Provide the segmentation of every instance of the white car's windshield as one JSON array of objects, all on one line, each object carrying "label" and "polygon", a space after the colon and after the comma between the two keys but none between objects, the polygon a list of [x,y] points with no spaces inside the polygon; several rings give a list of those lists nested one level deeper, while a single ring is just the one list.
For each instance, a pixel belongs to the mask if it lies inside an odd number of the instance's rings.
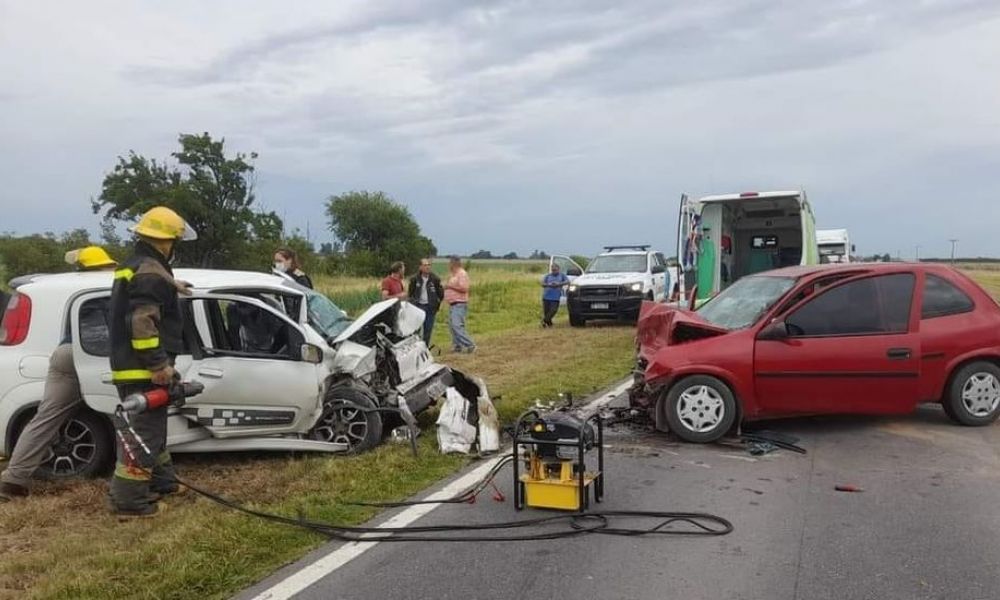
[{"label": "white car's windshield", "polygon": [[752,325],[794,285],[796,279],[785,277],[759,276],[750,276],[741,279],[720,293],[697,310],[698,315],[714,325],[730,329],[740,329]]},{"label": "white car's windshield", "polygon": [[323,335],[329,339],[335,338],[348,328],[353,321],[348,315],[327,297],[320,293],[289,280],[283,283],[298,290],[305,295],[308,320],[309,324]]},{"label": "white car's windshield", "polygon": [[646,255],[602,255],[595,258],[588,266],[586,270],[587,274],[598,273],[641,273],[647,271],[647,259]]}]

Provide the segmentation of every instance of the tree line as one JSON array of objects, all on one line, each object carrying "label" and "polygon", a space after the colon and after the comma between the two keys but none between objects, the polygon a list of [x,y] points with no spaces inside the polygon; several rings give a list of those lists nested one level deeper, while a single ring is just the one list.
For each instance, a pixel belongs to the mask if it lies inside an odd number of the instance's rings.
[{"label": "tree line", "polygon": [[318,251],[297,229],[288,234],[279,215],[262,207],[256,195],[256,152],[226,155],[224,139],[214,140],[208,133],[179,135],[180,148],[167,161],[147,158],[133,151],[119,159],[103,180],[100,194],[90,202],[100,226],[100,238],[93,239],[85,227],[60,234],[50,232],[25,236],[0,233],[0,281],[28,273],[64,271],[71,268],[62,261],[66,251],[94,243],[104,246],[114,258],[124,259],[132,242],[119,232],[152,206],[165,205],[177,211],[199,232],[199,240],[179,246],[178,261],[182,266],[259,270],[271,264],[273,253],[279,246],[294,249],[309,271],[327,274],[382,275],[393,261],[401,260],[414,269],[420,258],[437,254],[435,243],[423,234],[411,211],[381,191],[353,191],[331,196],[325,200],[326,224],[337,241],[323,244]]}]

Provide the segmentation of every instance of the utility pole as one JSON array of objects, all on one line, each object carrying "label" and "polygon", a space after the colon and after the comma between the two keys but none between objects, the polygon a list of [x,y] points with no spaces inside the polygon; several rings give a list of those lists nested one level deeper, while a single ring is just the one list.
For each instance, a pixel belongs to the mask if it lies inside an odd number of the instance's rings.
[{"label": "utility pole", "polygon": [[920,262],[920,250],[921,246],[916,244],[915,249],[915,258],[916,262]]},{"label": "utility pole", "polygon": [[956,239],[948,239],[951,244],[951,262],[954,263],[955,259],[955,251],[957,243],[960,240]]}]

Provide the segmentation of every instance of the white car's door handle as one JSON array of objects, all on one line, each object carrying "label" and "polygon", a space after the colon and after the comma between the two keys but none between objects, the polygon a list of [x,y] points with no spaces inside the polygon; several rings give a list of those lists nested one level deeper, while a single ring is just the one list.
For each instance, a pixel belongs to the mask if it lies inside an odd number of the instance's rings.
[{"label": "white car's door handle", "polygon": [[198,374],[201,376],[210,378],[221,379],[225,373],[219,369],[203,368],[198,370]]},{"label": "white car's door handle", "polygon": [[105,384],[113,384],[113,380],[112,373],[110,372],[106,372],[101,374],[101,382]]}]

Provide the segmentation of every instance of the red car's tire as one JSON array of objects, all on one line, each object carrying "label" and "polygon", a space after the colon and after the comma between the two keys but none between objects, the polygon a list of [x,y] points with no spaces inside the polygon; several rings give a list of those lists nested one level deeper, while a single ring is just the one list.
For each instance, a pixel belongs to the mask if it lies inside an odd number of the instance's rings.
[{"label": "red car's tire", "polygon": [[988,361],[978,361],[967,364],[957,371],[952,377],[943,402],[946,414],[959,424],[966,426],[982,426],[995,422],[1000,414],[1000,367]]},{"label": "red car's tire", "polygon": [[735,422],[738,410],[735,396],[728,386],[718,378],[706,375],[696,375],[683,378],[671,387],[664,400],[663,409],[671,431],[685,441],[697,443],[706,443],[718,440],[730,430]]}]

